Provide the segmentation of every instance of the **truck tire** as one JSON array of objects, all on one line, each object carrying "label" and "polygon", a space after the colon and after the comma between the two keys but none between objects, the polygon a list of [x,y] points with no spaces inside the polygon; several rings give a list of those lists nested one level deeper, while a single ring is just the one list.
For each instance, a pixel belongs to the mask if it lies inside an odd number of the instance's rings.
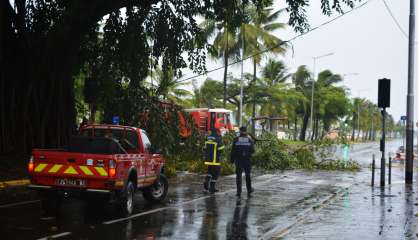
[{"label": "truck tire", "polygon": [[120,209],[123,216],[128,216],[132,214],[133,213],[134,205],[134,199],[135,189],[134,185],[131,180],[129,180],[124,190],[121,194],[119,202]]},{"label": "truck tire", "polygon": [[41,206],[43,211],[43,214],[46,216],[52,216],[57,214],[62,202],[62,201],[61,197],[57,194],[52,192],[45,192],[41,191],[43,192],[39,192],[41,202]]},{"label": "truck tire", "polygon": [[160,174],[157,178],[155,183],[151,186],[144,189],[143,190],[143,195],[146,200],[150,202],[162,202],[165,198],[167,194],[168,190],[168,182],[166,177],[162,174]]}]

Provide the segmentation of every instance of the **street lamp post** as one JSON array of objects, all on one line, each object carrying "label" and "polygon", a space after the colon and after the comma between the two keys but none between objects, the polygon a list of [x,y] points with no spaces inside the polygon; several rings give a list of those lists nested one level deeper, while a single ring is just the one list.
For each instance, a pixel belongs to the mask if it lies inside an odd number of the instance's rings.
[{"label": "street lamp post", "polygon": [[311,139],[313,142],[313,108],[314,90],[314,86],[316,74],[315,70],[316,66],[316,60],[329,56],[334,55],[333,51],[332,53],[327,54],[314,57],[313,58],[313,72],[312,83],[311,100],[311,118],[310,116],[311,122]]},{"label": "street lamp post", "polygon": [[[240,112],[239,125],[240,127],[244,125],[242,124],[243,116],[243,87],[244,69],[244,49],[245,45],[244,40],[244,33],[243,26],[241,26],[242,30],[241,30],[242,32],[241,37],[242,37],[241,42],[242,40],[241,59],[241,72],[240,89]],[[254,121],[253,119],[252,121]]]}]

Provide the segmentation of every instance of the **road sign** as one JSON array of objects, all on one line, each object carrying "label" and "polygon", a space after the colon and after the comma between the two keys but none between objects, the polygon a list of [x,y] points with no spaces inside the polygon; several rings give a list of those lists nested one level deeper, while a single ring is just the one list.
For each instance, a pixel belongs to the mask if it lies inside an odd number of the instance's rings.
[{"label": "road sign", "polygon": [[404,121],[408,120],[407,119],[407,116],[401,116],[401,120]]},{"label": "road sign", "polygon": [[348,160],[349,150],[349,146],[346,144],[344,144],[342,150],[343,157],[342,155],[342,157],[344,164],[346,164]]},{"label": "road sign", "polygon": [[112,123],[115,125],[119,125],[120,119],[120,117],[118,116],[113,116],[112,119]]}]

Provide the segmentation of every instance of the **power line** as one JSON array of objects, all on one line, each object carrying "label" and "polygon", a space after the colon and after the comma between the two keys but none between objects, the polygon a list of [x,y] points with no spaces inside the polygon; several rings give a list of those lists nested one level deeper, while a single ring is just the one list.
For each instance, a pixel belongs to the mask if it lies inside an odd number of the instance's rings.
[{"label": "power line", "polygon": [[404,29],[402,27],[394,15],[390,8],[385,0],[382,0],[383,3],[386,9],[394,22],[398,28],[407,39],[408,39],[408,35]]},{"label": "power line", "polygon": [[[238,60],[230,63],[226,66],[230,66],[241,62],[262,54],[263,54],[281,46],[287,43],[289,43],[301,37],[333,22],[346,15],[354,11],[363,7],[367,4],[374,0],[369,0],[357,6],[358,7],[353,8],[346,12],[341,14],[340,15],[325,22],[311,29],[310,30],[295,36],[287,40],[283,41],[277,45],[260,51],[252,55],[246,57],[241,60]],[[219,70],[225,68],[225,66],[221,66],[207,71],[204,73],[199,74],[177,81],[180,82],[184,82],[201,76],[208,75],[208,74]]]}]

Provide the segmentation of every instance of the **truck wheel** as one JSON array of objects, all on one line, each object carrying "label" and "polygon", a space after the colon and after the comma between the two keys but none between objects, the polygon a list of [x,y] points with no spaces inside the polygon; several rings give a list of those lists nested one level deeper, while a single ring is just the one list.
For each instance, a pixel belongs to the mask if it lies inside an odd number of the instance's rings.
[{"label": "truck wheel", "polygon": [[128,216],[132,214],[134,206],[134,199],[135,189],[133,184],[132,181],[128,181],[128,182],[125,189],[122,193],[122,195],[120,201],[120,206],[122,213],[124,216]]},{"label": "truck wheel", "polygon": [[146,200],[152,202],[160,202],[164,200],[167,194],[168,190],[168,182],[166,177],[162,174],[160,174],[157,178],[155,183],[152,186],[148,187],[143,190],[143,195]]},{"label": "truck wheel", "polygon": [[52,216],[57,214],[62,202],[62,201],[61,197],[57,194],[55,193],[43,192],[39,192],[39,194],[41,198],[41,205],[43,212],[44,215],[47,216]]}]

